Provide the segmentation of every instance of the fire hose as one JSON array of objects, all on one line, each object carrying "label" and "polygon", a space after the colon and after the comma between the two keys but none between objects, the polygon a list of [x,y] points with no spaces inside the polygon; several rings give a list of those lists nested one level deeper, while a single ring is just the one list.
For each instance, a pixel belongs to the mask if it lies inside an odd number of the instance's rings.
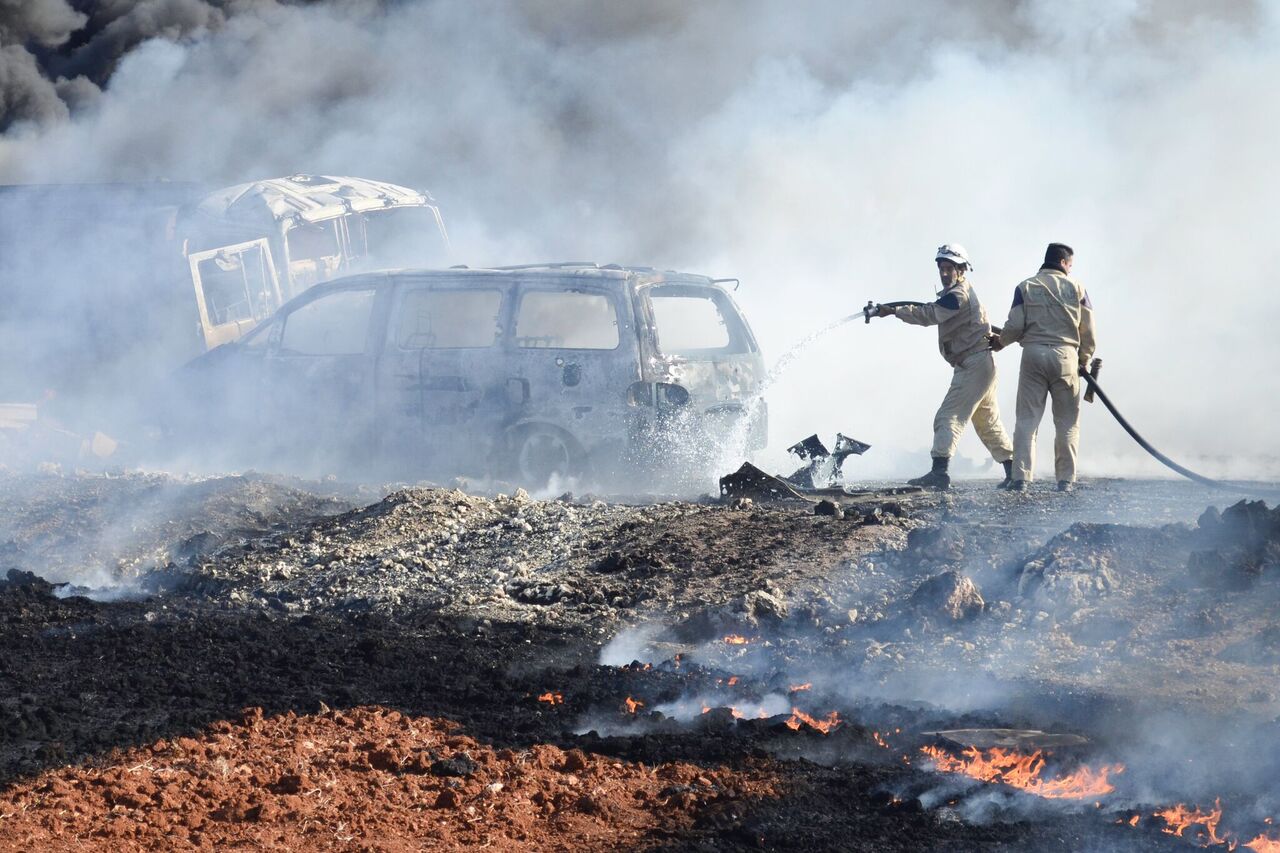
[{"label": "fire hose", "polygon": [[[1134,441],[1154,458],[1170,469],[1192,481],[1211,488],[1249,494],[1280,496],[1280,490],[1277,489],[1212,479],[1191,470],[1174,461],[1157,449],[1134,428],[1111,401],[1097,382],[1097,378],[1101,365],[1101,359],[1094,359],[1090,370],[1080,369],[1080,374],[1089,387],[1083,398],[1090,403],[1095,397],[1100,400],[1112,416]],[[926,303],[914,301],[900,301],[875,304],[869,301],[862,311],[868,325],[879,307],[919,306]]]},{"label": "fire hose", "polygon": [[1081,368],[1080,373],[1088,385],[1088,398],[1095,397],[1100,400],[1114,418],[1136,443],[1153,457],[1172,470],[1193,481],[1212,488],[1245,493],[1280,496],[1280,490],[1269,488],[1212,479],[1191,470],[1177,463],[1158,450],[1135,429],[1110,400],[1098,383],[1096,377],[1099,360],[1095,360],[1092,372]]}]

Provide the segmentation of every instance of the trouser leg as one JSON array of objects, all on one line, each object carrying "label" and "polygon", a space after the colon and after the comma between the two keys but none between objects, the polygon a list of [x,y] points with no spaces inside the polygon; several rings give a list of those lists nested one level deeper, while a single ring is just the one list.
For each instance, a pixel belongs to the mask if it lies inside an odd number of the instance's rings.
[{"label": "trouser leg", "polygon": [[1040,422],[1044,414],[1048,385],[1042,371],[1036,347],[1024,347],[1021,362],[1016,407],[1016,418],[1014,439],[1013,480],[1032,482],[1035,458],[1035,443]]},{"label": "trouser leg", "polygon": [[997,463],[1003,463],[1013,459],[1013,445],[1002,423],[998,406],[996,372],[992,353],[983,353],[978,356],[984,358],[989,366],[989,378],[986,383],[986,389],[972,415],[972,422],[979,438]]},{"label": "trouser leg", "polygon": [[1074,482],[1076,474],[1076,463],[1079,443],[1080,381],[1078,374],[1078,354],[1076,348],[1062,348],[1055,350],[1059,360],[1058,373],[1049,386],[1055,431],[1055,471],[1058,482]]},{"label": "trouser leg", "polygon": [[979,358],[972,356],[954,368],[951,384],[935,416],[934,425],[934,439],[931,455],[935,458],[949,458],[953,455],[959,439],[987,390],[993,371],[992,365]]}]

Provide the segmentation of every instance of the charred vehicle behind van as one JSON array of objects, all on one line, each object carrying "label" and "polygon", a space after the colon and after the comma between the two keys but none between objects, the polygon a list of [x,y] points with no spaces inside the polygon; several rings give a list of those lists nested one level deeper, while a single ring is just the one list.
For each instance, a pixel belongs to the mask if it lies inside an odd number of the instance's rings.
[{"label": "charred vehicle behind van", "polygon": [[443,479],[457,475],[492,478],[535,488],[652,488],[705,478],[727,446],[739,453],[764,446],[766,413],[759,395],[764,372],[762,358],[749,326],[727,291],[709,277],[645,268],[573,263],[488,269],[404,270],[351,276],[312,287],[243,339],[214,350],[186,367],[179,380],[183,401],[167,405],[171,436],[230,454],[243,464],[412,479]]}]

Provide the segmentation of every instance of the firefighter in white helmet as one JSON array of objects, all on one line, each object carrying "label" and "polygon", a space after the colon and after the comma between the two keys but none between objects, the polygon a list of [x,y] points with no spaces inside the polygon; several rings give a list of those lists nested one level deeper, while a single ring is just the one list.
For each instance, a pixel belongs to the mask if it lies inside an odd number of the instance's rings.
[{"label": "firefighter in white helmet", "polygon": [[1051,402],[1055,433],[1055,470],[1059,492],[1073,490],[1079,441],[1080,375],[1096,349],[1092,304],[1083,286],[1069,276],[1073,262],[1073,249],[1063,243],[1050,243],[1038,274],[1021,282],[1016,288],[1008,319],[999,335],[992,335],[992,348],[997,351],[1014,342],[1023,344],[1016,409],[1012,490],[1022,491],[1033,478],[1036,435],[1044,413],[1047,395]]},{"label": "firefighter in white helmet", "polygon": [[953,369],[951,384],[935,416],[931,472],[909,481],[913,485],[942,489],[950,488],[949,461],[966,426],[972,422],[980,439],[996,461],[1004,467],[1005,478],[1000,487],[1009,485],[1013,446],[1002,424],[996,398],[996,370],[988,340],[992,330],[986,312],[965,276],[972,267],[966,251],[961,245],[953,243],[939,247],[935,258],[942,287],[935,302],[922,305],[878,306],[877,316],[895,316],[908,324],[938,327],[939,351]]}]

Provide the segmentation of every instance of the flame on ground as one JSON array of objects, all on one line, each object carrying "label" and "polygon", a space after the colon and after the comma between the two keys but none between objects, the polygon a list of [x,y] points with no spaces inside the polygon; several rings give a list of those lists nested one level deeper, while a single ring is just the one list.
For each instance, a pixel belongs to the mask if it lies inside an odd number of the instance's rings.
[{"label": "flame on ground", "polygon": [[730,645],[744,645],[750,642],[749,639],[741,635],[732,634],[724,637],[723,642]]},{"label": "flame on ground", "polygon": [[872,736],[877,745],[885,749],[891,749],[888,743],[878,731],[873,731]]},{"label": "flame on ground", "polygon": [[931,759],[938,771],[961,773],[982,781],[1002,783],[1048,799],[1072,799],[1101,796],[1115,790],[1108,777],[1123,771],[1123,765],[1106,765],[1095,770],[1085,766],[1063,777],[1045,778],[1046,761],[1041,751],[1025,754],[999,748],[992,748],[984,752],[972,747],[966,748],[960,759],[937,747],[927,746],[920,751]]},{"label": "flame on ground", "polygon": [[546,703],[553,706],[564,703],[563,695],[559,692],[553,692],[549,691],[538,696],[536,701]]},{"label": "flame on ground", "polygon": [[624,700],[624,708],[626,712],[634,715],[640,708],[644,707],[644,701],[636,700],[629,696]]},{"label": "flame on ground", "polygon": [[811,690],[812,686],[811,682],[807,682],[802,684],[789,686],[788,691],[793,693],[796,692]]},{"label": "flame on ground", "polygon": [[[1224,812],[1219,799],[1215,799],[1213,808],[1208,810],[1180,803],[1153,813],[1154,817],[1161,819],[1165,823],[1162,832],[1191,841],[1201,847],[1224,846],[1229,850],[1235,850],[1241,847],[1260,853],[1280,853],[1280,838],[1261,833],[1249,841],[1241,842],[1230,832],[1225,830],[1219,835],[1219,826]],[[1137,825],[1137,817],[1130,821],[1131,826]],[[1266,823],[1270,824],[1272,819],[1267,819]]]},{"label": "flame on ground", "polygon": [[1204,812],[1198,807],[1190,808],[1183,804],[1177,804],[1169,808],[1155,812],[1155,816],[1165,821],[1164,832],[1181,838],[1188,829],[1193,831],[1186,837],[1203,842],[1202,846],[1227,844],[1227,839],[1217,836],[1217,828],[1222,816],[1221,800],[1215,800],[1214,809]]},{"label": "flame on ground", "polygon": [[802,724],[826,734],[840,725],[841,721],[837,711],[832,711],[824,719],[816,719],[797,708],[793,707],[791,716],[784,724],[793,730],[799,730]]}]

